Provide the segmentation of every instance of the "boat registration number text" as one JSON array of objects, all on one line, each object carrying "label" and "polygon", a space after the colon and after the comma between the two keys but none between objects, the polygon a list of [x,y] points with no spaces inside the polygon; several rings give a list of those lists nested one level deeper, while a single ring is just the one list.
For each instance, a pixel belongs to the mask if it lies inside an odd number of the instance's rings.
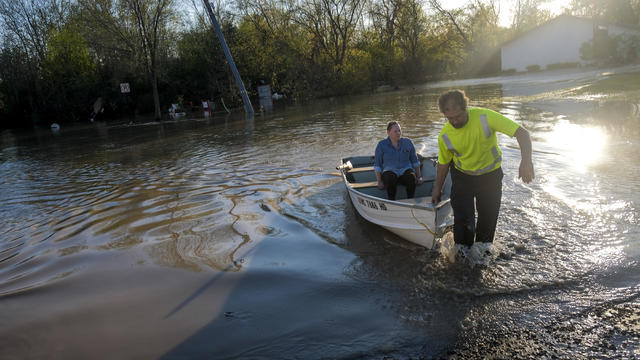
[{"label": "boat registration number text", "polygon": [[382,202],[378,202],[358,197],[358,201],[361,205],[377,210],[382,210],[386,211],[387,210],[386,205]]}]

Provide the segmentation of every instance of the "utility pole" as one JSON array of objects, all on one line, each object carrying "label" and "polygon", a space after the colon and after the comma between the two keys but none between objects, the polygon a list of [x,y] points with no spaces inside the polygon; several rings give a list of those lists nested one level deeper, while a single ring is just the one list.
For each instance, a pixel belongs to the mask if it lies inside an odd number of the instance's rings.
[{"label": "utility pole", "polygon": [[223,35],[219,24],[213,12],[211,4],[207,0],[203,0],[204,3],[212,23],[212,25],[217,35],[224,53],[229,64],[233,74],[238,87],[239,87],[244,104],[245,110],[246,115],[250,117],[254,116],[254,110],[248,96],[242,80],[234,62],[231,54]]}]

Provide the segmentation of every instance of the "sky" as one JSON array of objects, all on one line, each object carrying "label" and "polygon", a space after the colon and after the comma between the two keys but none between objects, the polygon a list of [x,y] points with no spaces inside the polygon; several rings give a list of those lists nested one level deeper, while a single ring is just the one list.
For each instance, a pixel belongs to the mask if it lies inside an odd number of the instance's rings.
[{"label": "sky", "polygon": [[[512,18],[512,10],[517,0],[498,0],[500,4],[500,19],[499,24],[502,26],[507,27],[511,24]],[[549,10],[553,16],[560,14],[564,8],[569,6],[571,0],[553,0],[546,2],[542,7]],[[465,5],[469,0],[447,0],[440,3],[447,9],[458,8]]]}]

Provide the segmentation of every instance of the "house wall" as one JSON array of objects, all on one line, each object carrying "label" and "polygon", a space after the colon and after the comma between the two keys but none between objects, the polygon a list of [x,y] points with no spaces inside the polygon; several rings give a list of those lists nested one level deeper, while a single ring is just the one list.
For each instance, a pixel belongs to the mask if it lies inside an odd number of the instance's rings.
[{"label": "house wall", "polygon": [[584,42],[590,41],[593,37],[593,25],[591,21],[578,18],[561,16],[537,28],[506,44],[502,48],[502,70],[527,71],[527,66],[538,65],[543,69],[550,64],[572,62],[583,62],[580,58],[580,48]]},{"label": "house wall", "polygon": [[627,34],[635,35],[639,35],[639,31],[631,29],[627,27],[614,25],[609,25],[611,26],[607,26],[607,32],[609,36],[614,36],[626,33]]}]

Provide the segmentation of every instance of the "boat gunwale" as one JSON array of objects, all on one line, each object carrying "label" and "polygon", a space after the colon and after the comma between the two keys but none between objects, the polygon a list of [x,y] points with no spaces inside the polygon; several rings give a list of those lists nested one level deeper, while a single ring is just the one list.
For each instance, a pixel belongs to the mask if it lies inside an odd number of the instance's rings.
[{"label": "boat gunwale", "polygon": [[[428,205],[412,204],[395,200],[386,199],[364,193],[352,187],[350,182],[346,178],[346,174],[347,170],[342,170],[342,179],[348,190],[348,191],[353,192],[360,196],[367,198],[371,200],[382,201],[398,206],[423,210],[436,211],[450,202],[450,198],[441,201],[437,204],[428,203]],[[432,182],[436,180],[430,180]]]}]

